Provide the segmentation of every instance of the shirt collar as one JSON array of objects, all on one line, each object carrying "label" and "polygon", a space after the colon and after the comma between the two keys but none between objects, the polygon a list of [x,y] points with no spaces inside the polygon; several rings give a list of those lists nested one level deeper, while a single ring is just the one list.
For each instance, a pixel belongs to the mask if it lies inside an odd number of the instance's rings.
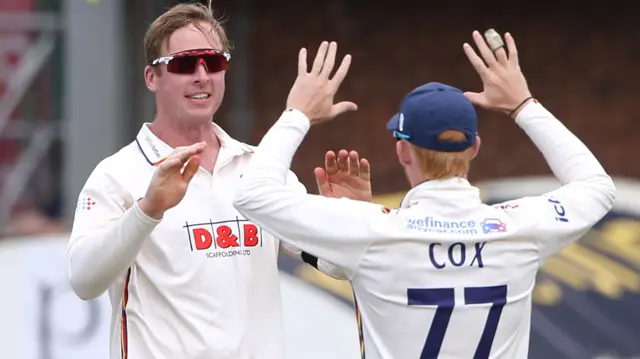
[{"label": "shirt collar", "polygon": [[422,200],[431,200],[453,202],[457,202],[463,200],[472,201],[481,203],[479,189],[471,185],[466,178],[460,177],[456,177],[442,180],[429,180],[421,183],[411,189],[404,197],[401,202],[400,208],[407,208],[418,203]]},{"label": "shirt collar", "polygon": [[[172,153],[174,149],[156,136],[149,128],[149,123],[144,123],[141,128],[136,138],[136,142],[138,146],[148,162],[152,165],[156,165]],[[252,148],[245,144],[234,139],[225,132],[219,125],[212,123],[212,129],[221,144],[220,154],[231,157],[253,153]]]}]

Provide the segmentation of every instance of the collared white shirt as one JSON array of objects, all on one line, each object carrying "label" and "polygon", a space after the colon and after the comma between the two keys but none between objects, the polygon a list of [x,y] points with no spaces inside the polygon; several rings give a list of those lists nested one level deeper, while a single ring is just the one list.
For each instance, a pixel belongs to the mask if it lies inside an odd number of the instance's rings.
[{"label": "collared white shirt", "polygon": [[495,206],[483,204],[478,190],[463,178],[428,181],[413,188],[406,196],[400,208],[390,209],[371,203],[296,193],[286,188],[286,175],[294,154],[311,126],[309,120],[299,111],[286,111],[265,136],[244,176],[233,205],[244,215],[298,248],[330,261],[342,268],[352,282],[359,316],[362,355],[368,359],[426,358],[449,359],[503,359],[526,358],[528,353],[532,296],[537,271],[548,258],[579,238],[612,208],[615,198],[615,185],[589,149],[540,104],[532,103],[524,107],[516,120],[542,153],[563,186],[549,193],[515,200]]},{"label": "collared white shirt", "polygon": [[[68,264],[72,286],[81,297],[89,298],[100,295],[101,285],[107,286],[112,306],[111,359],[254,359],[282,359],[285,354],[281,298],[277,263],[279,240],[239,214],[231,204],[240,178],[254,151],[251,147],[233,139],[214,123],[213,130],[222,144],[212,174],[200,168],[190,184],[183,200],[175,207],[167,211],[160,222],[149,218],[137,207],[137,200],[144,196],[155,169],[153,165],[172,152],[172,148],[155,136],[145,123],[135,141],[101,162],[92,173],[80,195],[69,247]],[[110,277],[105,268],[122,258],[113,247],[130,245],[133,240],[139,241],[139,250],[130,266],[117,273],[114,281],[100,284]],[[306,191],[291,172],[286,180],[295,191]]]}]

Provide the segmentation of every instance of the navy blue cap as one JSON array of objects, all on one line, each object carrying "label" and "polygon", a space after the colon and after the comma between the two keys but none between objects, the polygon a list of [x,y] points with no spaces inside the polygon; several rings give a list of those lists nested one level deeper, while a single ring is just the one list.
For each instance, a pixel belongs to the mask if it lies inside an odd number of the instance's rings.
[{"label": "navy blue cap", "polygon": [[[391,118],[387,125],[387,129],[393,131],[394,137],[405,140],[419,147],[444,152],[460,152],[472,146],[476,142],[477,128],[477,115],[473,104],[464,96],[463,92],[456,88],[436,82],[431,82],[416,88],[405,97],[400,106],[400,112]],[[439,140],[437,136],[448,130],[453,130],[461,132],[466,135],[466,141],[458,142],[445,141]]]}]

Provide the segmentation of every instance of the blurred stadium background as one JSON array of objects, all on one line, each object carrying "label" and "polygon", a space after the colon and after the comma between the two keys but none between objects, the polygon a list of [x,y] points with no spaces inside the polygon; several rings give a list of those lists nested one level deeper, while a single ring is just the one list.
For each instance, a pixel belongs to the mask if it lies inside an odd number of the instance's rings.
[{"label": "blurred stadium background", "polygon": [[[499,32],[510,31],[517,39],[522,66],[533,93],[591,148],[616,179],[619,191],[615,210],[580,241],[550,260],[541,271],[535,293],[530,358],[571,359],[640,358],[640,238],[640,165],[636,164],[640,123],[637,101],[640,96],[640,28],[633,2],[535,1],[396,1],[330,0],[311,2],[287,0],[214,0],[215,8],[228,19],[228,31],[235,45],[224,105],[215,120],[237,138],[255,144],[280,114],[295,75],[297,52],[303,45],[314,49],[321,40],[338,40],[341,52],[354,54],[354,64],[339,96],[359,103],[359,112],[312,131],[295,160],[294,169],[310,191],[315,191],[312,169],[322,163],[325,149],[355,148],[372,161],[376,201],[395,207],[407,186],[393,152],[393,140],[383,127],[406,92],[427,81],[438,81],[475,91],[481,84],[460,49],[474,29],[496,28]],[[0,0],[0,359],[107,358],[108,325],[110,310],[107,298],[84,303],[73,297],[64,274],[65,245],[79,190],[93,167],[103,158],[132,140],[141,123],[153,119],[153,99],[144,86],[142,40],[147,25],[175,0]],[[357,358],[357,335],[349,285],[331,280],[290,258],[281,258],[290,358]],[[469,178],[480,187],[487,203],[543,192],[556,185],[542,157],[522,132],[510,120],[480,110],[483,145]]]}]

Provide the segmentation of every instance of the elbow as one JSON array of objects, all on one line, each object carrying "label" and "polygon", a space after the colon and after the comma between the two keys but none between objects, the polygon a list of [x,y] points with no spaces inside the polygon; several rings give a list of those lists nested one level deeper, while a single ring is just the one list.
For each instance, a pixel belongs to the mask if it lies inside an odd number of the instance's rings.
[{"label": "elbow", "polygon": [[87,269],[72,265],[72,258],[70,255],[67,260],[67,266],[68,278],[71,288],[78,298],[84,301],[87,301],[95,299],[101,296],[106,290],[106,288],[101,288],[97,285],[97,281],[89,275],[90,271]]},{"label": "elbow", "polygon": [[[242,179],[238,189],[231,200],[233,207],[245,216],[253,215],[266,212],[266,208],[281,207],[287,202],[287,199],[292,193],[286,189],[283,184],[271,178],[249,178],[246,176]],[[276,198],[280,205],[275,205]]]},{"label": "elbow", "polygon": [[91,300],[96,299],[101,296],[104,292],[105,291],[100,291],[94,290],[88,286],[84,285],[73,285],[72,283],[72,286],[73,290],[77,297],[83,301],[87,301]]},{"label": "elbow", "polygon": [[232,201],[232,204],[238,211],[242,212],[246,206],[250,203],[250,198],[251,197],[247,196],[246,192],[242,186],[236,193]]},{"label": "elbow", "polygon": [[242,212],[247,210],[252,207],[257,197],[256,188],[260,188],[257,186],[250,180],[243,179],[240,186],[236,192],[232,201],[232,205],[239,211]]},{"label": "elbow", "polygon": [[601,196],[603,206],[606,208],[607,212],[613,208],[616,198],[616,188],[613,180],[608,174],[604,173],[592,177],[589,181],[593,187],[595,187]]},{"label": "elbow", "polygon": [[82,278],[82,276],[74,275],[70,275],[69,278],[70,284],[73,291],[80,300],[87,301],[92,300],[97,298],[101,296],[105,291],[96,287],[94,283],[86,278]]},{"label": "elbow", "polygon": [[600,180],[604,197],[604,202],[608,210],[612,209],[616,199],[616,188],[613,180],[608,174],[604,174]]},{"label": "elbow", "polygon": [[607,182],[606,186],[607,188],[606,192],[607,204],[610,211],[612,209],[616,199],[616,188],[614,183],[610,176],[607,175]]}]

